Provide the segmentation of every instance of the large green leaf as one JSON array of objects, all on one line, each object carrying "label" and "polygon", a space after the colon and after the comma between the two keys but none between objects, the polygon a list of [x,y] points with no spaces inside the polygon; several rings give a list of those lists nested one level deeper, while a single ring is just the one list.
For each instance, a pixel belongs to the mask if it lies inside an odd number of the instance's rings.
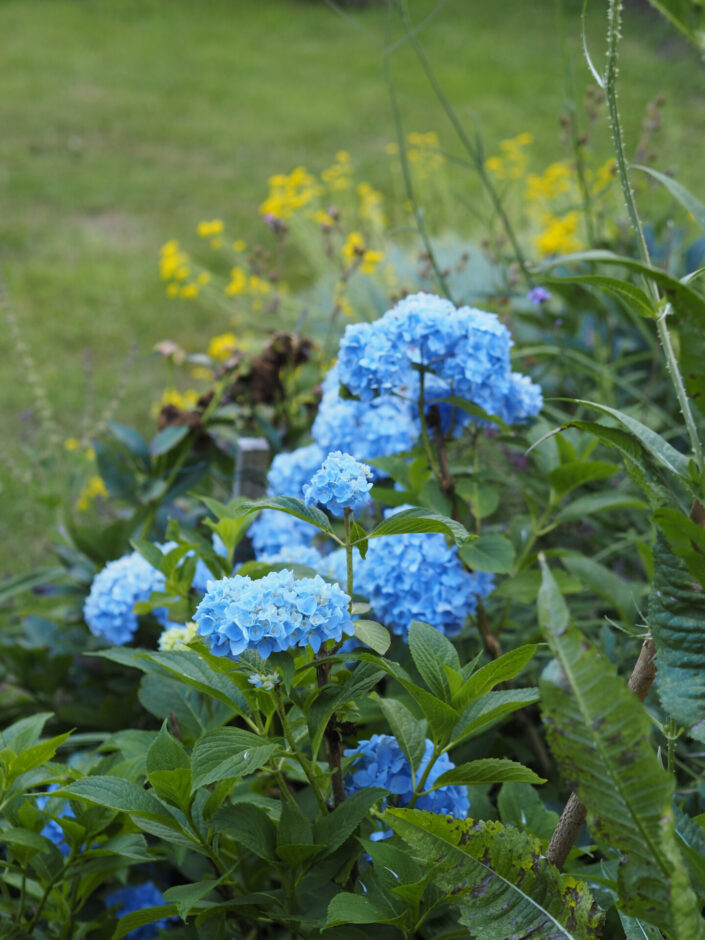
[{"label": "large green leaf", "polygon": [[442,533],[451,537],[458,546],[466,542],[472,537],[464,526],[450,518],[432,510],[416,508],[412,508],[395,513],[384,520],[369,533],[369,538],[411,533]]},{"label": "large green leaf", "polygon": [[[281,496],[283,497],[270,497],[254,500],[242,498],[234,501],[227,507],[227,518],[242,519],[260,510],[269,509],[281,511],[301,519],[324,531],[331,536],[334,532],[327,515],[315,506],[307,507],[303,500],[297,498]],[[211,508],[213,503],[209,500],[207,504]]]},{"label": "large green leaf", "polygon": [[705,594],[700,586],[694,582],[685,562],[673,553],[663,536],[659,534],[654,547],[654,583],[648,606],[648,621],[658,652],[657,660],[658,672],[657,690],[665,711],[688,730],[692,737],[705,742]]},{"label": "large green leaf", "polygon": [[203,736],[196,744],[193,750],[192,759],[193,790],[216,782],[220,780],[241,777],[252,773],[264,765],[280,746],[277,740],[272,741],[243,730],[227,727],[214,730]]},{"label": "large green leaf", "polygon": [[650,721],[648,713],[609,660],[584,639],[580,632],[569,625],[569,612],[547,566],[542,559],[543,578],[539,598],[539,621],[556,660],[544,673],[541,683],[541,703],[548,739],[562,773],[588,810],[589,830],[601,844],[621,853],[618,882],[621,906],[625,912],[671,931],[675,925],[677,911],[690,904],[689,937],[705,938],[705,932],[692,891],[681,883],[684,866],[675,841],[675,828],[672,802],[675,781],[663,768],[650,743]]},{"label": "large green leaf", "polygon": [[542,856],[541,843],[531,835],[495,822],[475,822],[471,819],[461,820],[417,810],[389,808],[382,818],[409,846],[414,858],[433,867],[433,883],[460,911],[460,921],[477,940],[513,940],[530,936],[534,940],[587,940],[600,936],[603,915],[584,883],[561,873]]}]

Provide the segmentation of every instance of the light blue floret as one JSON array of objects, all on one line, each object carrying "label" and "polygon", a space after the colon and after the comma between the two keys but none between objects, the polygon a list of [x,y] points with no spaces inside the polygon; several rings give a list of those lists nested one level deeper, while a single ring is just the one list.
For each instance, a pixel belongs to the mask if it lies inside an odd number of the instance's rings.
[{"label": "light blue floret", "polygon": [[442,533],[426,534],[401,534],[370,540],[367,556],[355,569],[355,590],[367,597],[378,619],[397,635],[406,637],[411,621],[419,620],[429,623],[447,636],[454,636],[462,632],[467,616],[476,613],[478,597],[483,598],[494,589],[494,578],[488,573],[467,571],[459,559],[457,546],[448,545]]},{"label": "light blue floret", "polygon": [[338,585],[326,582],[319,576],[297,579],[291,570],[283,570],[254,581],[248,577],[237,576],[209,583],[207,592],[194,615],[199,635],[206,637],[214,654],[236,658],[245,650],[255,650],[265,659],[274,651],[282,651],[296,646],[303,647],[310,646],[315,653],[325,641],[332,639],[339,642],[344,635],[352,635],[353,628],[348,609],[349,598]]},{"label": "light blue floret", "polygon": [[[345,750],[345,757],[358,755],[351,772],[345,778],[346,793],[350,795],[366,787],[381,787],[390,790],[389,802],[400,807],[407,806],[413,797],[414,791],[410,765],[397,740],[392,735],[373,735],[370,739],[359,742],[357,748]],[[461,786],[443,786],[421,797],[415,803],[416,808],[461,819],[466,817],[470,807],[466,788]],[[435,761],[428,774],[424,787],[425,791],[445,772],[456,767],[447,754],[443,754]],[[434,744],[426,738],[424,755],[416,772],[417,783],[421,779],[432,756]]]},{"label": "light blue floret", "polygon": [[[414,404],[396,395],[381,395],[367,402],[341,398],[339,392],[340,382],[337,364],[328,373],[322,384],[323,394],[312,430],[313,438],[325,452],[339,450],[350,454],[360,461],[403,453],[413,447],[420,435],[420,424]],[[372,467],[372,472],[376,479],[384,474]]]},{"label": "light blue floret", "polygon": [[333,515],[342,516],[346,508],[356,513],[368,507],[371,500],[369,493],[372,486],[372,475],[369,467],[348,454],[335,450],[327,456],[318,470],[314,473],[309,483],[304,486],[303,490],[306,505],[317,504],[329,510]]},{"label": "light blue floret", "polygon": [[277,510],[262,510],[249,528],[248,533],[251,540],[255,555],[258,560],[265,555],[277,554],[295,545],[303,545],[310,546],[315,535],[318,530],[304,520]]},{"label": "light blue floret", "polygon": [[290,452],[279,453],[273,459],[267,476],[268,492],[270,496],[290,496],[302,498],[302,487],[308,482],[324,460],[326,454],[315,442]]},{"label": "light blue floret", "polygon": [[[138,626],[138,618],[133,609],[136,602],[148,600],[152,592],[162,590],[165,582],[164,575],[155,569],[136,551],[107,564],[94,578],[90,592],[84,603],[84,618],[91,632],[115,645],[125,644],[133,638]],[[167,609],[159,608],[151,612],[164,627],[169,622]]]}]

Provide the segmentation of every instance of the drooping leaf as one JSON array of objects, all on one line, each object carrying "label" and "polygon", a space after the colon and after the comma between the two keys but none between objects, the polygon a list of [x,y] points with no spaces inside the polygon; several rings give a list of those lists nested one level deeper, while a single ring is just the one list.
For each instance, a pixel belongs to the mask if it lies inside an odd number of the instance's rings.
[{"label": "drooping leaf", "polygon": [[[643,172],[662,184],[679,203],[691,214],[698,225],[705,231],[705,205],[688,191],[682,184],[675,179],[648,166],[636,164],[632,164],[632,168]],[[690,0],[685,0],[691,6],[695,5]],[[676,1],[682,3],[682,0]]]},{"label": "drooping leaf", "polygon": [[545,783],[545,779],[538,776],[535,772],[519,763],[508,759],[486,758],[459,765],[443,774],[434,781],[433,788],[449,785],[479,785],[500,783],[511,781],[535,784]]},{"label": "drooping leaf", "polygon": [[527,834],[495,822],[475,822],[471,819],[461,820],[417,810],[389,808],[382,818],[410,847],[413,857],[433,867],[433,883],[459,910],[461,922],[477,940],[509,940],[529,936],[538,940],[588,940],[599,937],[603,915],[584,884],[560,872],[543,857],[540,841]]},{"label": "drooping leaf", "polygon": [[700,586],[695,583],[684,561],[672,552],[663,535],[658,535],[654,548],[654,583],[648,606],[648,621],[658,652],[658,694],[666,712],[687,729],[689,734],[701,741],[705,741],[705,594]]},{"label": "drooping leaf", "polygon": [[[607,658],[591,645],[576,628],[570,626],[567,608],[548,567],[542,558],[543,579],[539,605],[539,621],[556,660],[545,671],[541,683],[541,705],[549,742],[563,775],[587,809],[590,833],[602,844],[621,852],[618,880],[620,899],[624,912],[669,930],[674,922],[674,913],[688,892],[680,882],[684,867],[676,844],[672,803],[674,778],[663,769],[650,742],[650,716]],[[691,890],[692,900],[690,927],[693,938],[705,936],[705,925],[700,919]]]},{"label": "drooping leaf", "polygon": [[369,533],[369,539],[398,534],[413,533],[442,533],[451,537],[457,545],[461,545],[472,537],[464,526],[450,518],[432,510],[413,508],[394,513],[384,520]]}]

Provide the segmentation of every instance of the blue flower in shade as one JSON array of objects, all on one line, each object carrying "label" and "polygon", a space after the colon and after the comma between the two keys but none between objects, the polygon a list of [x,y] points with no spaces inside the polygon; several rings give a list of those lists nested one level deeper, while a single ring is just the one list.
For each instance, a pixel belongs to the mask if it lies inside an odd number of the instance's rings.
[{"label": "blue flower in shade", "polygon": [[320,466],[325,457],[325,453],[318,444],[313,443],[290,452],[277,454],[272,461],[267,477],[269,496],[287,496],[302,497],[302,488]]},{"label": "blue flower in shade", "polygon": [[529,377],[519,373],[512,373],[510,380],[510,388],[504,400],[504,407],[501,415],[508,424],[524,423],[539,414],[543,406],[543,397],[541,387],[537,384],[532,382]]},{"label": "blue flower in shade", "polygon": [[303,490],[306,505],[319,504],[330,511],[333,515],[342,516],[346,508],[350,509],[355,513],[367,507],[371,500],[369,493],[372,486],[372,475],[369,467],[347,454],[336,451],[329,454]]},{"label": "blue flower in shade", "polygon": [[[197,562],[192,583],[194,590],[201,594],[205,593],[208,581],[215,577],[203,560],[199,558]],[[228,550],[217,532],[213,532],[212,539],[212,547],[217,554],[224,558],[228,558]],[[189,552],[186,557],[193,554],[193,552]]]},{"label": "blue flower in shade", "polygon": [[[91,633],[115,645],[125,644],[133,638],[138,626],[138,618],[133,609],[136,602],[148,600],[152,592],[162,590],[165,582],[164,575],[155,569],[136,551],[107,564],[94,578],[89,594],[84,603],[84,617]],[[163,607],[151,612],[164,627],[168,622],[168,611]]]},{"label": "blue flower in shade", "polygon": [[316,652],[329,638],[339,642],[344,634],[352,635],[353,627],[348,610],[349,598],[337,584],[328,583],[319,577],[296,579],[292,571],[283,570],[254,581],[247,577],[236,576],[211,583],[195,614],[199,635],[206,637],[214,654],[236,658],[245,650],[254,650],[266,659],[271,652],[309,646]]},{"label": "blue flower in shade", "polygon": [[[338,367],[334,365],[322,383],[323,395],[311,432],[317,444],[327,453],[336,449],[350,454],[363,462],[370,459],[398,454],[410,450],[418,440],[420,433],[420,423],[415,405],[396,395],[382,395],[367,402],[341,398],[339,392],[340,383]],[[372,466],[371,470],[375,478],[383,476],[382,472]]]},{"label": "blue flower in shade", "polygon": [[[414,795],[414,789],[410,765],[397,740],[392,735],[373,735],[370,739],[359,742],[356,748],[345,750],[345,756],[357,758],[344,782],[346,793],[350,795],[366,787],[381,787],[390,791],[389,803],[401,807],[407,806]],[[420,797],[415,804],[416,808],[461,819],[466,817],[470,807],[466,788],[461,786],[443,786]],[[442,774],[456,766],[446,754],[442,754],[433,764],[424,783],[424,791],[429,789]],[[417,786],[421,779],[433,754],[433,743],[426,738],[425,752],[416,774]]]},{"label": "blue flower in shade", "polygon": [[[467,307],[457,308],[449,301],[430,294],[420,293],[407,297],[374,323],[348,326],[340,344],[339,357],[339,379],[351,392],[367,402],[377,394],[395,392],[418,402],[420,389],[419,365],[429,370],[425,380],[425,399],[428,406],[450,396],[461,397],[506,420],[512,417],[512,409],[506,405],[513,388],[510,357],[511,336],[495,314]],[[457,429],[475,419],[466,412],[455,408],[454,425]],[[389,358],[368,351],[393,349]]]},{"label": "blue flower in shade", "polygon": [[420,620],[429,623],[447,636],[455,636],[462,631],[467,616],[477,611],[477,597],[483,598],[493,590],[495,580],[488,573],[467,571],[461,563],[456,545],[449,546],[441,533],[427,534],[400,534],[370,541],[366,558],[355,568],[355,590],[367,597],[376,616],[397,635],[406,637],[411,621]]},{"label": "blue flower in shade", "polygon": [[252,543],[255,556],[258,560],[263,556],[277,554],[294,545],[301,545],[310,546],[315,535],[318,530],[303,520],[278,510],[262,510],[249,528],[248,534]]},{"label": "blue flower in shade", "polygon": [[[120,917],[144,909],[163,905],[165,901],[161,892],[151,880],[140,885],[133,886],[129,885],[119,888],[108,895],[105,900],[106,908],[117,908],[116,914]],[[164,918],[131,931],[126,936],[135,940],[151,940],[159,935],[159,930],[168,928],[178,922],[176,918]]]}]

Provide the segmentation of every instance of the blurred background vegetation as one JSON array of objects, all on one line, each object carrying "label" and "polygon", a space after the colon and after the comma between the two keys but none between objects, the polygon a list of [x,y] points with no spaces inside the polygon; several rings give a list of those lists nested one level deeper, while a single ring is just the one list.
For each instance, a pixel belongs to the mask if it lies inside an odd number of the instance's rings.
[{"label": "blurred background vegetation", "polygon": [[[0,264],[14,315],[58,419],[57,441],[71,437],[123,387],[115,418],[145,427],[151,423],[150,406],[166,382],[165,372],[146,361],[156,342],[169,337],[188,349],[202,349],[208,337],[234,328],[221,310],[167,297],[158,270],[159,247],[169,239],[194,239],[199,220],[223,218],[231,237],[257,241],[264,227],[258,208],[267,194],[267,177],[303,165],[319,173],[341,148],[347,150],[361,177],[389,194],[397,167],[384,148],[395,135],[382,67],[385,13],[377,4],[342,17],[320,0],[6,0],[0,7]],[[559,118],[571,93],[580,107],[590,78],[580,52],[580,0],[500,0],[492,4],[409,0],[416,23],[431,15],[421,34],[425,48],[450,101],[467,125],[480,124],[488,155],[497,151],[501,140],[528,130],[532,135],[531,160],[538,168],[568,157]],[[663,92],[666,98],[657,165],[693,185],[702,158],[697,142],[705,128],[705,83],[702,63],[676,33],[644,3],[627,6],[622,76],[622,103],[629,146],[635,147],[647,103]],[[36,406],[16,341],[4,325],[0,402],[5,448],[1,500],[0,574],[14,573],[40,557],[46,544],[47,517],[16,469],[30,459],[37,435]],[[393,77],[406,131],[437,131],[442,147],[455,148],[439,108],[409,46],[400,44],[392,56]],[[451,183],[465,203],[481,198],[473,170],[458,168]],[[482,224],[468,211],[447,223],[471,240],[483,238]],[[604,41],[601,4],[595,4],[587,37],[597,59]],[[606,128],[590,145],[609,156]]]}]

